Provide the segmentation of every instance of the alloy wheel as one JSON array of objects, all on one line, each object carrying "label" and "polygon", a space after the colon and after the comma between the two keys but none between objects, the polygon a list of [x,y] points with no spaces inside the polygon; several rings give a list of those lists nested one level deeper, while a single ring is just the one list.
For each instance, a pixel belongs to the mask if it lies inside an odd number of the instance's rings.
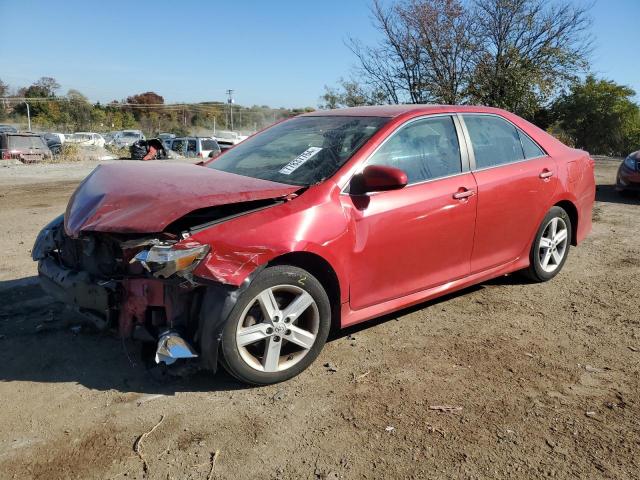
[{"label": "alloy wheel", "polygon": [[554,272],[562,263],[567,251],[568,229],[567,225],[563,219],[559,217],[553,217],[544,228],[539,244],[538,255],[541,268],[548,273]]},{"label": "alloy wheel", "polygon": [[264,290],[251,300],[243,312],[236,331],[236,342],[241,357],[245,363],[256,370],[264,372],[278,372],[288,369],[300,361],[314,345],[319,330],[320,316],[315,300],[305,289],[292,285],[277,285]]}]

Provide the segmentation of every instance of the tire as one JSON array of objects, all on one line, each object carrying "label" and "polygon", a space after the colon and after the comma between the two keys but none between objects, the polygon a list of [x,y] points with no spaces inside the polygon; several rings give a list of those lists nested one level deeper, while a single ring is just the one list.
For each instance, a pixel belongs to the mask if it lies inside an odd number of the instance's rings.
[{"label": "tire", "polygon": [[317,358],[325,343],[331,327],[331,306],[325,290],[315,277],[303,269],[291,266],[282,265],[267,268],[258,274],[251,284],[241,295],[232,310],[222,332],[221,349],[223,358],[221,363],[228,372],[242,382],[255,385],[265,385],[285,381],[301,373]]},{"label": "tire", "polygon": [[[572,226],[570,218],[566,211],[560,207],[554,205],[545,216],[538,230],[530,251],[530,266],[522,272],[527,278],[535,282],[545,282],[550,280],[558,274],[562,269],[567,259],[572,239]],[[556,234],[554,238],[552,230],[554,221],[556,225]],[[563,240],[559,240],[562,236],[561,231],[565,231],[566,235]],[[545,244],[550,244],[550,247],[545,247]],[[553,238],[553,243],[548,241]]]}]

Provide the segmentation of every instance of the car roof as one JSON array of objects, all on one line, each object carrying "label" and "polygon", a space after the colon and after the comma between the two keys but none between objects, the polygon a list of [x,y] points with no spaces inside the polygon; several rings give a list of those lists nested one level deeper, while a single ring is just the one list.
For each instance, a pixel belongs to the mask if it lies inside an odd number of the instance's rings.
[{"label": "car roof", "polygon": [[390,105],[366,106],[323,110],[319,110],[301,115],[302,116],[360,116],[387,117],[391,118],[410,113],[419,114],[452,113],[495,113],[501,114],[508,113],[503,110],[491,107],[477,106],[444,105],[422,104],[402,104],[400,105]]}]

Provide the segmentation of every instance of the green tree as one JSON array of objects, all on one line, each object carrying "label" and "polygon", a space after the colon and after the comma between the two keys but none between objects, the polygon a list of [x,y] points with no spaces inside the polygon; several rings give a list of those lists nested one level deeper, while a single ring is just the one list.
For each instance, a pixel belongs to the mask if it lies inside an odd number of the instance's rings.
[{"label": "green tree", "polygon": [[583,82],[577,82],[572,85],[569,92],[556,102],[553,109],[559,128],[574,140],[576,146],[594,154],[625,155],[631,151],[640,148],[640,109],[633,99],[635,92],[629,87],[607,80],[599,80],[590,74]]}]

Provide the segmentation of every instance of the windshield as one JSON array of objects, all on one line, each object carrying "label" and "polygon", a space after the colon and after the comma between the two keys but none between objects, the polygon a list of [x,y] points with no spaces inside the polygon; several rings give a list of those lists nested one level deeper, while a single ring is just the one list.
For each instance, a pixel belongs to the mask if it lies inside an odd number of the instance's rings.
[{"label": "windshield", "polygon": [[255,178],[296,185],[311,185],[319,182],[334,174],[388,119],[377,117],[323,116],[298,117],[276,125],[253,137],[237,145],[208,166],[210,168]]},{"label": "windshield", "polygon": [[40,149],[44,148],[44,146],[41,137],[37,136],[9,136],[9,149]]},{"label": "windshield", "polygon": [[136,138],[140,136],[140,134],[136,132],[123,132],[122,135],[124,137],[134,137]]}]

